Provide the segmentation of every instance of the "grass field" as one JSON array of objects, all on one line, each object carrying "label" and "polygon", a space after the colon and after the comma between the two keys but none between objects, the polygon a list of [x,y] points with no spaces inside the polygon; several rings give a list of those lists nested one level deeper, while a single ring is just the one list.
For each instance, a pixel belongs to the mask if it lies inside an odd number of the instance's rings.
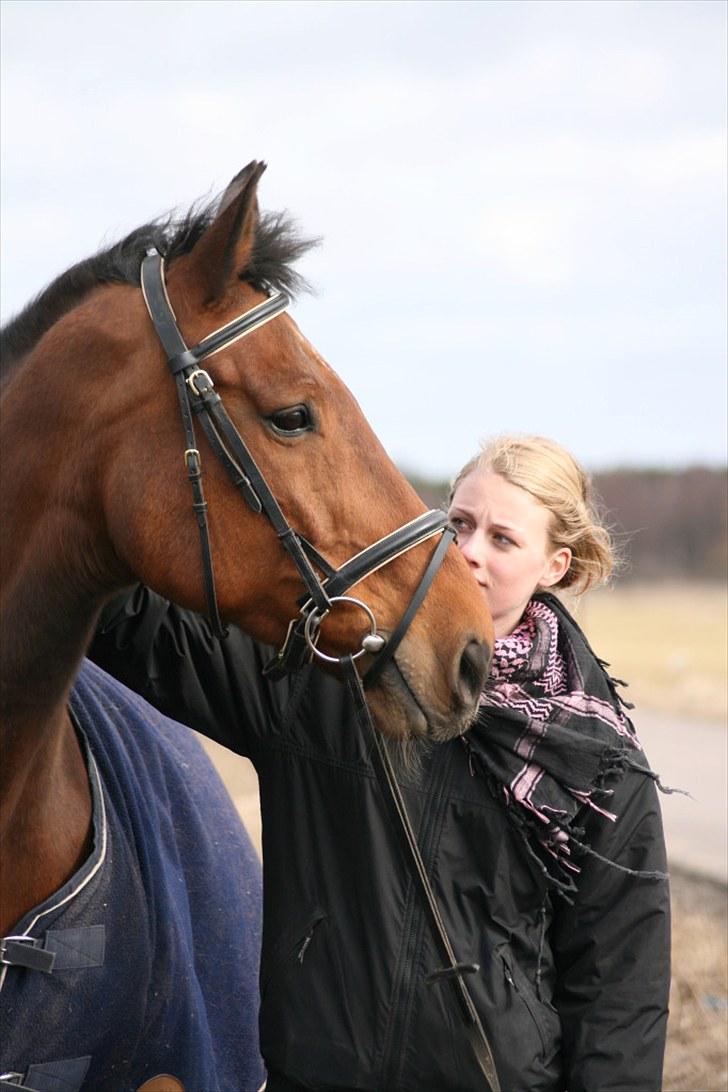
[{"label": "grass field", "polygon": [[728,588],[720,584],[675,584],[646,585],[624,584],[590,593],[576,609],[576,615],[597,653],[611,664],[611,672],[630,683],[627,696],[640,707],[714,720],[725,720],[728,713]]}]

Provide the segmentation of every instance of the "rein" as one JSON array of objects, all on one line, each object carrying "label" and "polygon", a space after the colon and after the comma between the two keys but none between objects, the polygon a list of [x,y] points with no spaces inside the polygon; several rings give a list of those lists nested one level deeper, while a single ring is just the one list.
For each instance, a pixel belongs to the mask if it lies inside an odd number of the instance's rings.
[{"label": "rein", "polygon": [[[175,380],[185,436],[184,460],[193,495],[193,509],[199,529],[208,615],[213,633],[222,640],[227,635],[218,608],[200,456],[193,423],[197,417],[213,451],[252,511],[266,515],[299,572],[308,593],[299,600],[300,614],[291,620],[284,644],[264,672],[276,680],[314,658],[340,665],[355,704],[359,725],[372,736],[374,765],[379,784],[394,813],[402,847],[423,898],[425,908],[445,966],[429,975],[428,984],[447,979],[452,983],[472,1049],[491,1092],[501,1092],[491,1050],[463,976],[480,970],[477,964],[458,964],[442,919],[390,759],[371,718],[363,689],[374,681],[394,655],[456,535],[443,512],[431,509],[369,546],[336,569],[290,525],[249,450],[226,411],[210,377],[200,366],[201,362],[280,315],[291,301],[285,292],[271,292],[267,299],[188,348],[180,331],[166,291],[163,257],[151,248],[141,263],[141,287],[147,310],[166,355],[168,366]],[[360,599],[344,594],[354,585],[404,553],[439,534],[440,540],[400,621],[387,639],[378,632],[373,610]],[[318,648],[321,623],[339,602],[355,606],[364,613],[369,627],[358,649],[342,657],[332,656]],[[366,653],[374,660],[361,678],[354,661]]]}]

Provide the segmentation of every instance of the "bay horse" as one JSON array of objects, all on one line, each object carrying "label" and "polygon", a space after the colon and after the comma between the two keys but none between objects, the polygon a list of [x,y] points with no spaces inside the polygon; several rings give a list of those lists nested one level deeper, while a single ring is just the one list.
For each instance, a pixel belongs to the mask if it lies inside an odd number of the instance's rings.
[{"label": "bay horse", "polygon": [[[250,847],[185,730],[161,717],[83,659],[103,603],[137,580],[183,606],[234,623],[260,642],[285,647],[297,617],[299,643],[336,673],[339,659],[356,648],[360,666],[373,662],[389,639],[392,654],[367,691],[375,724],[396,738],[448,739],[467,728],[484,681],[492,635],[488,612],[461,556],[445,540],[426,600],[420,579],[432,555],[428,539],[443,530],[386,455],[349,391],[281,308],[297,279],[291,264],[306,248],[285,217],[259,214],[256,188],[265,165],[253,161],[233,180],[220,201],[178,220],[156,221],[61,275],[3,331],[0,515],[2,538],[0,849],[2,853],[0,988],[17,983],[4,1044],[34,1042],[30,983],[55,979],[50,963],[72,976],[85,968],[125,970],[125,981],[38,996],[79,1041],[93,1028],[93,1045],[59,1061],[52,1042],[35,1043],[43,1058],[0,1057],[7,1088],[155,1088],[152,1038],[164,1040],[172,1058],[200,1054],[204,1039],[211,1062],[189,1059],[191,1077],[159,1088],[232,1087],[220,1054],[232,1049],[230,1029],[217,1029],[226,1009],[235,1011],[238,1040],[255,1024],[256,868]],[[190,841],[189,817],[208,810],[229,837],[206,854],[219,909],[214,929],[202,916],[209,901],[179,844],[180,823]],[[253,467],[220,434],[220,416],[199,447],[187,442],[190,421],[221,396]],[[60,908],[78,905],[96,887],[115,911],[114,925],[80,920],[65,929],[49,928]],[[258,1087],[260,1073],[257,1060],[237,1062],[235,1087]],[[197,945],[205,933],[204,958],[176,938],[181,914]],[[113,812],[132,841],[122,846],[109,818]],[[337,596],[325,597],[339,573],[348,574]],[[168,1000],[181,990],[186,1023]],[[139,800],[130,804],[124,778],[134,780]],[[154,887],[165,868],[171,875],[163,895]],[[139,291],[145,265],[158,279]],[[166,343],[173,327],[180,339],[176,356]],[[114,889],[112,870],[120,868],[126,890]],[[195,837],[210,840],[203,821],[196,820]],[[231,936],[238,935],[238,953],[230,957]],[[266,488],[282,521],[265,504]]]}]

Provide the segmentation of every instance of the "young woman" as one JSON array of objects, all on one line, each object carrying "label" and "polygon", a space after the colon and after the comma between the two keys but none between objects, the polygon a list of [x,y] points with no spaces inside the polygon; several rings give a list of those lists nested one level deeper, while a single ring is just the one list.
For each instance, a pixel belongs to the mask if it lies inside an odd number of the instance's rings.
[{"label": "young woman", "polygon": [[[466,736],[433,749],[422,761],[421,776],[402,789],[458,961],[479,965],[467,983],[491,1044],[503,1092],[654,1092],[661,1087],[669,976],[669,903],[661,822],[654,782],[614,684],[553,590],[582,591],[608,577],[613,563],[609,537],[591,507],[588,479],[572,457],[556,444],[541,438],[504,437],[490,444],[461,471],[453,486],[449,510],[460,544],[493,614],[497,639],[493,665],[477,720]],[[274,685],[260,675],[269,653],[235,630],[224,643],[211,640],[204,621],[141,589],[106,611],[91,656],[169,714],[252,759],[259,774],[263,825],[265,915],[261,978],[261,1041],[271,1092],[304,1089],[434,1092],[482,1090],[485,1086],[443,986],[426,981],[440,964],[419,896],[406,871],[345,686],[313,669]]]}]

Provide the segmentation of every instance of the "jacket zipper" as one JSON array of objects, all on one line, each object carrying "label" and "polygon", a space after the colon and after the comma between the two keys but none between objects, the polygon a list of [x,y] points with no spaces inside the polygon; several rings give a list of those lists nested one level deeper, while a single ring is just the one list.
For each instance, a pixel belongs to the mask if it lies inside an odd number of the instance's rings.
[{"label": "jacket zipper", "polygon": [[545,1052],[546,1047],[543,1034],[540,1023],[534,1010],[533,1005],[526,991],[520,989],[516,982],[510,967],[505,957],[503,955],[504,975],[507,982],[517,996],[523,1003],[529,1015],[535,1026],[538,1033],[542,1048],[542,1052]]},{"label": "jacket zipper", "polygon": [[304,938],[300,946],[296,955],[296,959],[299,964],[303,964],[304,957],[307,949],[313,937],[316,926],[314,925]]}]

